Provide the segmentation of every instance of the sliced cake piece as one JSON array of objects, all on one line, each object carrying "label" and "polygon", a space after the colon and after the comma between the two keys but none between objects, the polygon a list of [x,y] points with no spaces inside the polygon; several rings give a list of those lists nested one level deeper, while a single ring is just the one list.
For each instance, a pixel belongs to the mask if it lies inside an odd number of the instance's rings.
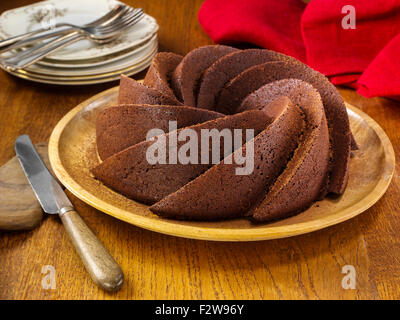
[{"label": "sliced cake piece", "polygon": [[[231,116],[227,116],[168,133],[156,136],[153,141],[145,141],[130,147],[108,158],[92,170],[93,175],[108,186],[120,193],[132,199],[149,204],[155,203],[194,179],[213,165],[211,161],[201,165],[202,159],[201,155],[205,152],[210,160],[213,159],[211,138],[207,140],[209,144],[208,150],[201,150],[202,139],[201,134],[204,129],[214,129],[221,131],[226,128],[233,129],[254,129],[256,135],[269,124],[269,118],[262,111],[254,110]],[[187,153],[188,143],[194,140],[188,139],[188,135],[194,132],[197,137],[189,146],[197,147],[198,155],[193,161],[187,163],[180,161]],[[216,159],[218,163],[224,156],[225,144],[223,139],[219,150],[222,157]],[[177,136],[178,140],[176,150],[173,146]],[[162,158],[154,162],[156,156]]]},{"label": "sliced cake piece", "polygon": [[143,84],[159,91],[166,95],[171,97],[176,98],[174,93],[170,86],[172,74],[176,68],[183,58],[183,56],[179,55],[169,52],[161,52],[156,54],[145,77]]},{"label": "sliced cake piece", "polygon": [[182,105],[175,97],[168,96],[157,90],[146,86],[125,75],[121,75],[118,102],[120,104],[148,104],[171,105]]},{"label": "sliced cake piece", "polygon": [[261,49],[250,49],[246,50],[236,51],[226,55],[214,62],[209,68],[204,71],[199,87],[197,101],[197,107],[201,108],[212,109],[215,107],[219,93],[230,80],[245,70],[253,66],[267,62],[279,60],[281,56],[277,53],[272,51]]},{"label": "sliced cake piece", "polygon": [[277,80],[291,78],[300,79],[309,83],[320,93],[322,99],[330,133],[331,157],[329,171],[329,186],[327,186],[327,192],[332,192],[338,194],[342,194],[348,182],[348,168],[350,159],[351,139],[351,134],[347,112],[344,106],[342,99],[339,94],[326,77],[301,63],[295,62],[270,62],[250,68],[246,70],[231,81],[221,92],[219,99],[219,104],[220,108],[215,109],[223,113],[240,112],[247,109],[239,106],[242,100],[256,89],[267,83]]},{"label": "sliced cake piece", "polygon": [[239,108],[244,98],[264,85],[271,82],[283,79],[292,78],[296,78],[296,73],[291,71],[291,69],[285,68],[288,64],[293,65],[293,63],[278,61],[272,61],[250,67],[239,74],[228,82],[221,90],[219,95],[216,100],[215,110],[220,110],[219,112],[226,114],[233,114],[239,112]]},{"label": "sliced cake piece", "polygon": [[200,79],[204,71],[214,62],[225,55],[238,50],[234,48],[222,45],[209,45],[207,46],[200,47],[189,52],[183,59],[173,73],[172,78],[172,84],[174,89],[178,96],[185,105],[192,106],[196,106],[196,97]]},{"label": "sliced cake piece", "polygon": [[265,85],[247,97],[243,102],[243,107],[261,109],[265,103],[283,95],[287,96],[304,111],[307,123],[307,127],[297,148],[285,169],[268,191],[266,197],[252,211],[253,218],[260,221],[266,221],[286,217],[306,209],[315,200],[325,193],[327,181],[329,158],[329,132],[322,102],[319,93],[309,84],[296,78],[278,81]]},{"label": "sliced cake piece", "polygon": [[[266,113],[273,121],[269,126],[252,140],[234,152],[231,163],[226,163],[227,158],[211,168],[194,180],[150,207],[151,211],[164,217],[170,218],[200,220],[210,220],[243,216],[252,206],[263,198],[269,188],[288,163],[293,152],[296,148],[305,127],[304,115],[301,109],[293,104],[287,97],[281,96],[265,108]],[[254,155],[253,170],[246,175],[238,175],[237,168],[242,168],[249,164],[236,165],[235,160],[238,155],[247,155],[247,151]]]},{"label": "sliced cake piece", "polygon": [[176,121],[177,128],[185,127],[215,119],[225,115],[208,110],[189,107],[158,105],[119,105],[104,109],[97,117],[96,124],[96,140],[98,153],[101,159],[103,160],[133,145],[146,140],[146,135],[152,129],[157,128],[169,133],[169,121]]},{"label": "sliced cake piece", "polygon": [[330,133],[331,153],[331,158],[329,172],[330,177],[327,192],[332,192],[338,194],[343,192],[347,183],[348,177],[348,164],[350,160],[351,138],[351,134],[347,114],[340,97],[327,78],[303,64],[295,62],[270,62],[249,68],[230,81],[221,91],[216,109],[220,112],[227,114],[239,112],[245,110],[239,107],[244,98],[263,85],[277,80],[291,78],[300,79],[309,83],[317,89],[321,96],[323,103]]}]

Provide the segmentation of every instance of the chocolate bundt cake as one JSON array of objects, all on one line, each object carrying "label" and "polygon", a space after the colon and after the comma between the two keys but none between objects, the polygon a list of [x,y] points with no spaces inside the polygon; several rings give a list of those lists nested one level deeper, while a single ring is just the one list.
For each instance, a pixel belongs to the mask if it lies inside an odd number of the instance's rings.
[{"label": "chocolate bundt cake", "polygon": [[118,105],[107,108],[99,114],[96,124],[97,150],[101,161],[92,171],[95,177],[109,187],[129,198],[148,204],[153,213],[166,218],[194,220],[211,220],[241,217],[249,217],[258,221],[267,221],[287,217],[305,210],[315,201],[322,199],[329,193],[342,194],[347,185],[351,146],[356,144],[351,133],[347,113],[341,96],[327,78],[294,58],[272,51],[261,49],[239,50],[228,46],[212,45],[195,49],[184,57],[171,53],[160,53],[155,56],[143,83],[121,75]]}]

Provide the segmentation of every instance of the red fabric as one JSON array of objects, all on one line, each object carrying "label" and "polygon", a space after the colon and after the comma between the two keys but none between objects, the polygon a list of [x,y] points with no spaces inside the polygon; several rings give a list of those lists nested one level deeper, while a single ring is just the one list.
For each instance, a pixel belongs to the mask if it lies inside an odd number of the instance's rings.
[{"label": "red fabric", "polygon": [[360,74],[356,73],[358,74],[345,74],[333,76],[330,77],[331,82],[336,85],[345,85],[351,83],[356,83],[360,76]]},{"label": "red fabric", "polygon": [[399,34],[385,46],[368,66],[359,79],[358,82],[359,87],[357,92],[367,97],[380,96],[396,96],[400,94],[400,34]]},{"label": "red fabric", "polygon": [[[346,85],[358,89],[359,93],[368,97],[377,96],[400,96],[400,90],[400,14],[400,0],[312,0],[307,6],[300,0],[205,0],[199,12],[199,22],[215,43],[229,43],[246,42],[287,54],[295,57],[328,76],[334,84]],[[348,12],[342,13],[342,8],[347,5],[351,5],[355,8],[356,18],[356,29],[346,29],[342,28],[342,21]]]},{"label": "red fabric", "polygon": [[303,61],[305,60],[305,51],[301,33],[300,24],[301,16],[306,4],[299,0],[209,0],[204,2],[199,12],[198,18],[200,23],[204,29],[216,43],[230,43],[245,42],[250,43],[284,53],[295,57]]}]

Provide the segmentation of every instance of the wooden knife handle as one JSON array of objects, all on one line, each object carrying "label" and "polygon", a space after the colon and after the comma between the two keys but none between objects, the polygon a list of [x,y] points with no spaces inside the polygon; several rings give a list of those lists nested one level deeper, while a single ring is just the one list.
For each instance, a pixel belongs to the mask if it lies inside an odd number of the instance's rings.
[{"label": "wooden knife handle", "polygon": [[89,273],[96,284],[106,291],[115,291],[119,289],[123,283],[124,277],[122,270],[100,241],[93,233],[76,211],[72,210],[73,211],[68,211],[60,215],[63,224],[76,250],[84,264],[86,269]]}]

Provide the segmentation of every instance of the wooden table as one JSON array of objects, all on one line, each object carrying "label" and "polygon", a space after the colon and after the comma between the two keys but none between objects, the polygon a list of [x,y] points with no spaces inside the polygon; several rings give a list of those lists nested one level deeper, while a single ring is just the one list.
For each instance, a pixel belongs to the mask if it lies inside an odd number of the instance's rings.
[{"label": "wooden table", "polygon": [[[120,291],[114,294],[105,293],[93,284],[72,246],[59,220],[48,216],[39,228],[29,232],[0,233],[0,298],[7,299],[330,299],[400,299],[400,171],[397,165],[394,178],[385,196],[372,208],[354,219],[320,231],[287,239],[249,243],[222,243],[181,239],[144,230],[117,220],[98,211],[71,196],[72,201],[87,223],[121,265],[126,277],[125,283]],[[62,87],[37,84],[19,79],[0,71],[0,164],[4,163],[14,155],[13,144],[16,137],[21,134],[29,134],[34,142],[47,141],[53,128],[63,115],[80,102],[101,91],[116,85],[117,83],[79,87]],[[184,54],[195,47],[212,43],[197,21],[197,12],[202,1],[136,1],[126,1],[140,7],[156,18],[160,25],[159,38],[161,50]],[[344,99],[358,107],[374,118],[385,129],[393,144],[397,157],[400,158],[400,103],[381,98],[366,99],[347,89],[340,89]],[[50,264],[56,269],[56,290],[46,290],[42,288],[42,267]],[[346,265],[354,265],[356,272],[356,290],[342,288],[342,267]],[[29,0],[1,1],[0,11],[31,3]]]}]

